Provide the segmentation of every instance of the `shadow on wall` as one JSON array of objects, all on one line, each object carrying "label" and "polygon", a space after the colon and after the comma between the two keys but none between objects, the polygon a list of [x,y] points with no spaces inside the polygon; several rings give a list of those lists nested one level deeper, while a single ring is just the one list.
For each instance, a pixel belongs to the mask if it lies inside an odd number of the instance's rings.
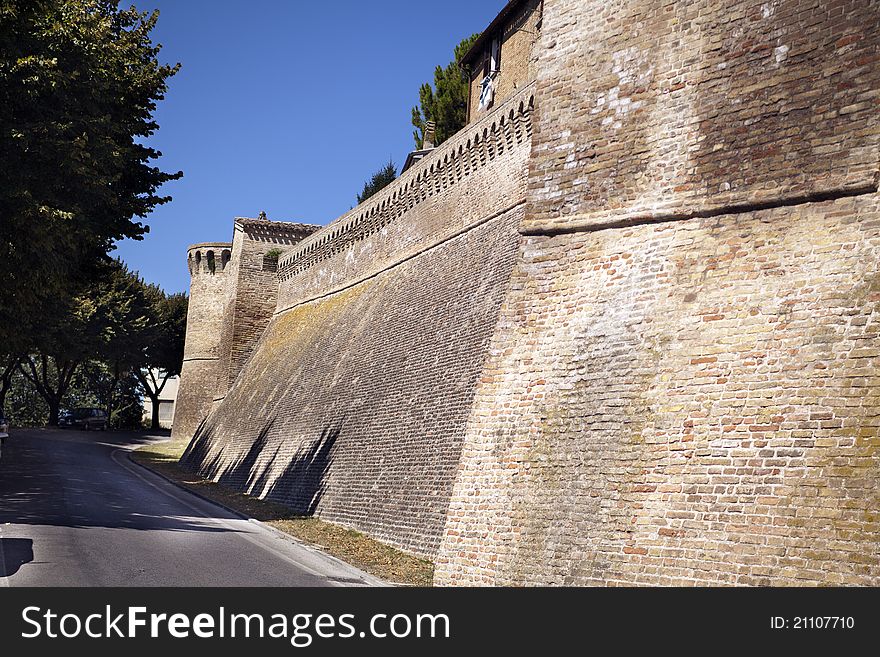
[{"label": "shadow on wall", "polygon": [[318,438],[310,442],[306,441],[276,476],[276,463],[286,458],[281,452],[285,441],[280,441],[271,457],[266,460],[265,455],[270,431],[275,422],[274,416],[264,425],[244,456],[238,461],[224,465],[222,457],[223,449],[211,449],[214,428],[203,421],[181,459],[181,465],[229,488],[288,506],[293,514],[304,516],[313,516],[327,488],[329,471],[334,457],[336,444],[342,429],[344,418],[325,426]]}]

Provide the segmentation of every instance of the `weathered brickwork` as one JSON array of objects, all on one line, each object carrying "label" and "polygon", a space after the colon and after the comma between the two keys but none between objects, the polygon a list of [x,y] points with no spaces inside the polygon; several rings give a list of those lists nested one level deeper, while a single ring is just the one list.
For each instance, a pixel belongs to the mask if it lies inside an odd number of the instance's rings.
[{"label": "weathered brickwork", "polygon": [[438,565],[437,581],[446,584],[880,584],[880,373],[880,200],[871,195],[744,214],[588,233],[526,239],[475,400]]},{"label": "weathered brickwork", "polygon": [[226,308],[232,243],[204,243],[192,246],[188,249],[187,264],[191,277],[184,357],[172,431],[175,438],[185,438],[193,435],[202,419],[207,416],[219,381],[225,377],[221,359],[221,335],[226,324]]},{"label": "weathered brickwork", "polygon": [[522,205],[383,273],[330,296],[307,302],[277,315],[231,390],[191,445],[185,462],[222,483],[358,529],[418,554],[433,556],[438,546],[472,398],[517,249],[516,227],[522,218]]},{"label": "weathered brickwork", "polygon": [[235,220],[232,253],[233,277],[227,300],[228,321],[224,324],[224,333],[228,334],[228,345],[222,354],[227,372],[222,389],[218,389],[217,398],[223,397],[237,376],[269,322],[276,308],[278,288],[277,263],[281,253],[319,229],[319,226],[287,222],[279,222],[256,219],[240,218]]},{"label": "weathered brickwork", "polygon": [[275,222],[262,219],[237,218],[234,223],[233,243],[207,243],[191,246],[188,251],[187,265],[191,275],[190,296],[184,359],[172,433],[176,437],[191,437],[211,411],[224,396],[268,324],[275,309],[278,289],[277,256],[267,259],[267,253],[282,251],[317,230],[318,226],[287,222]]},{"label": "weathered brickwork", "polygon": [[[181,397],[188,418],[207,418],[184,457],[186,465],[228,485],[355,528],[436,561],[439,584],[575,584],[880,585],[880,123],[880,1],[860,1],[544,0],[540,8],[540,38],[530,53],[535,81],[513,92],[371,199],[296,244],[285,244],[275,287],[260,263],[265,241],[243,233],[240,245],[253,249],[247,277],[236,268],[249,257],[232,245],[235,287],[194,274]],[[201,306],[197,298],[218,301],[223,311]]]},{"label": "weathered brickwork", "polygon": [[225,484],[359,529],[418,554],[433,556],[438,548],[471,400],[518,247],[518,231],[524,212],[533,97],[528,86],[486,118],[440,146],[383,191],[285,252],[279,262],[280,278],[276,315],[233,385],[195,437],[185,458],[185,464]]},{"label": "weathered brickwork", "polygon": [[531,143],[532,85],[498,106],[492,114],[448,140],[398,178],[395,182],[286,253],[280,262],[281,278],[278,306],[280,310],[378,273],[509,208],[523,200],[527,181],[527,161]]},{"label": "weathered brickwork", "polygon": [[880,73],[877,31],[880,7],[876,1],[748,0],[726,3],[714,0],[618,1],[547,0],[544,9],[544,24],[539,45],[535,137],[531,161],[529,225],[568,227],[576,223],[619,222],[654,214],[705,212],[733,204],[763,202],[843,188],[864,189],[872,183],[880,158],[877,101],[880,90]]}]

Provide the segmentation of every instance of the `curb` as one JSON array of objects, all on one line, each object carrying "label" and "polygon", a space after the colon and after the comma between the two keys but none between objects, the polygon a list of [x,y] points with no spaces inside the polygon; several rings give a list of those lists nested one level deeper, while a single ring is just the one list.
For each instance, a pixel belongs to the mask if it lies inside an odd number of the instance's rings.
[{"label": "curb", "polygon": [[363,568],[347,562],[342,559],[331,554],[321,547],[304,541],[296,537],[248,515],[223,503],[213,499],[201,493],[191,490],[183,485],[160,472],[132,458],[132,454],[138,450],[126,450],[126,457],[129,462],[146,470],[178,488],[206,502],[213,504],[242,519],[260,526],[289,541],[293,542],[302,547],[319,553],[350,568],[356,568],[367,576],[366,585],[380,587],[402,587],[407,585],[398,584],[384,580],[377,576],[367,572]]}]

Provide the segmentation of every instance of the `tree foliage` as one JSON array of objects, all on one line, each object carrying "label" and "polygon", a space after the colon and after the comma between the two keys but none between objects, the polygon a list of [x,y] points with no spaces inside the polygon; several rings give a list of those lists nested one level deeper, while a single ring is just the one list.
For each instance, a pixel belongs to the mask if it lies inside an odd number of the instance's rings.
[{"label": "tree foliage", "polygon": [[394,181],[397,177],[396,168],[393,161],[389,160],[389,162],[375,173],[370,180],[365,182],[363,190],[357,197],[358,203],[361,203]]},{"label": "tree foliage", "polygon": [[10,358],[7,362],[17,362],[19,372],[41,397],[47,410],[49,424],[57,424],[59,411],[63,406],[99,405],[105,408],[114,426],[131,425],[134,417],[139,417],[141,396],[145,395],[154,400],[154,408],[158,409],[158,396],[169,378],[181,372],[188,299],[183,294],[167,295],[157,286],[147,284],[118,260],[98,267],[98,277],[65,307],[64,312],[52,313],[26,353]]},{"label": "tree foliage", "polygon": [[152,408],[151,429],[159,429],[159,398],[169,379],[180,374],[183,361],[188,299],[184,293],[167,295],[156,286],[148,286],[148,292],[153,320],[149,341],[145,341],[145,347],[139,366],[134,369],[134,374],[144,394],[150,398]]},{"label": "tree foliage", "polygon": [[444,68],[439,65],[435,68],[433,89],[430,83],[424,83],[419,90],[420,106],[412,107],[412,123],[415,128],[413,135],[417,149],[422,149],[425,125],[429,121],[435,121],[435,146],[440,144],[464,127],[467,121],[467,106],[469,81],[468,74],[460,68],[458,62],[467,52],[479,36],[478,32],[461,41],[454,49],[454,59]]},{"label": "tree foliage", "polygon": [[162,183],[180,177],[181,173],[165,173],[154,165],[160,153],[142,142],[159,128],[153,118],[156,103],[164,97],[167,80],[178,68],[158,63],[159,48],[149,37],[159,14],[119,8],[113,0],[0,0],[0,181],[0,309],[0,343],[24,348],[22,339],[41,327],[49,310],[64,312],[65,298],[70,298],[90,279],[117,239],[140,239],[149,228],[140,221],[156,206],[170,199],[157,193]]}]

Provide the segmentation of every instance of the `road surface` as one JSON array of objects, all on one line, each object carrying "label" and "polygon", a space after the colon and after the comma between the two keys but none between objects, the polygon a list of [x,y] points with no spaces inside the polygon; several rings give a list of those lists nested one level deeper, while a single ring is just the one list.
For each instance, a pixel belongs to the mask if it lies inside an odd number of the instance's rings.
[{"label": "road surface", "polygon": [[11,431],[0,461],[0,586],[319,586],[379,584],[377,580],[346,564],[285,537],[259,523],[240,518],[173,485],[129,460],[127,452],[137,446],[157,439],[121,433],[53,430]]}]

